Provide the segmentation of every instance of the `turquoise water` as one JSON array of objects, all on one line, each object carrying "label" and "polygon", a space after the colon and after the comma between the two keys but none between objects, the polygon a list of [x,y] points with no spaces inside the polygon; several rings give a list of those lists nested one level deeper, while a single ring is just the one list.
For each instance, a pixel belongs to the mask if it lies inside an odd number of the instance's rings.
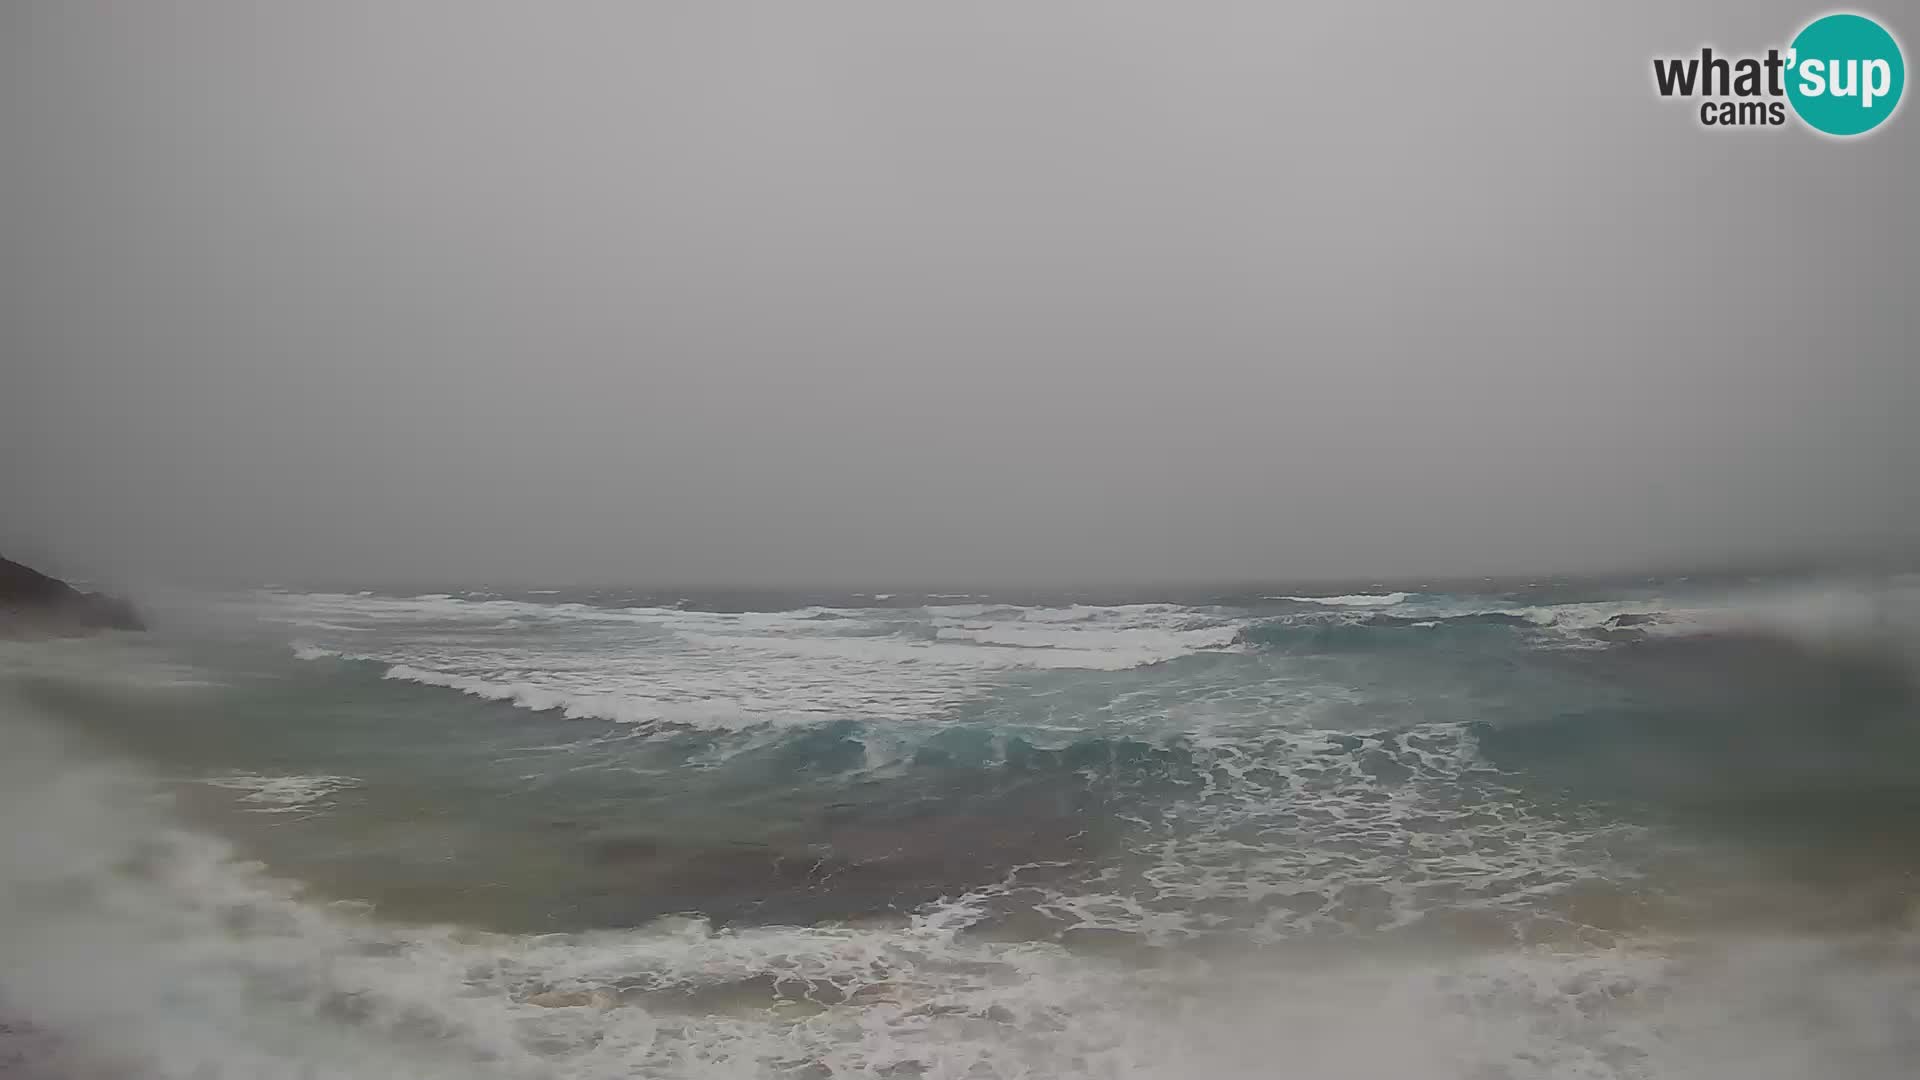
[{"label": "turquoise water", "polygon": [[1916,1048],[1912,818],[1920,803],[1912,655],[1914,580],[1785,580],[1367,589],[1328,597],[1289,590],[1107,595],[265,591],[151,598],[154,634],[4,645],[7,840],[0,1003],[62,1036],[79,1070],[147,1076],[1247,1076],[1572,1077],[1906,1075]]}]

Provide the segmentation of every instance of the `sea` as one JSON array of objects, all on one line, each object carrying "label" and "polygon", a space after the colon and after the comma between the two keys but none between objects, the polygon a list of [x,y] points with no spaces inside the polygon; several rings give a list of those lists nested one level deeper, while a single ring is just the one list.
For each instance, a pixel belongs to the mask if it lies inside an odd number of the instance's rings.
[{"label": "sea", "polygon": [[159,591],[142,598],[150,632],[0,643],[0,1037],[0,1076],[91,1080],[769,1078],[1285,1078],[1289,1080],[1791,1080],[1920,1076],[1920,577],[1875,573],[1212,589],[845,591],[432,587]]}]

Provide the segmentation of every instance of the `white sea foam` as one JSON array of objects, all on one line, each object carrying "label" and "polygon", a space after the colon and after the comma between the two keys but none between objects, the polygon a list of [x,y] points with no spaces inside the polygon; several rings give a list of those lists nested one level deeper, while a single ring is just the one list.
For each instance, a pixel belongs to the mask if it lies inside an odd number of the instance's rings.
[{"label": "white sea foam", "polygon": [[1007,611],[1014,610],[1003,606],[999,607],[983,604],[944,604],[940,605],[929,605],[922,609],[934,617],[956,619],[979,618],[995,610]]},{"label": "white sea foam", "polygon": [[387,924],[357,906],[324,903],[234,857],[227,845],[168,823],[135,778],[101,766],[49,760],[44,740],[8,726],[11,755],[0,763],[0,809],[14,827],[0,833],[0,981],[10,1015],[50,1029],[75,1060],[56,1063],[78,1076],[110,1071],[164,1080],[353,1080],[384,1077],[708,1080],[813,1076],[1100,1080],[1301,1076],[1322,1080],[1514,1078],[1788,1080],[1820,1073],[1878,1080],[1910,1075],[1910,1031],[1920,1016],[1920,967],[1912,938],[1705,940],[1678,952],[1650,939],[1600,946],[1506,946],[1459,952],[1361,950],[1336,963],[1256,948],[1135,965],[1122,956],[1050,941],[1005,942],[966,933],[986,908],[969,896],[925,908],[894,924],[723,929],[682,917],[625,930],[521,936]]},{"label": "white sea foam", "polygon": [[556,712],[569,719],[598,719],[621,723],[665,723],[712,730],[740,730],[764,723],[792,723],[818,718],[809,713],[797,713],[781,701],[742,696],[714,698],[680,697],[669,699],[649,696],[642,690],[596,692],[584,689],[560,689],[530,681],[496,682],[476,677],[453,675],[402,664],[389,667],[383,677],[456,690],[485,700],[505,702],[535,712]]},{"label": "white sea foam", "polygon": [[1264,598],[1271,600],[1284,600],[1338,607],[1378,607],[1391,606],[1403,603],[1410,597],[1405,591],[1381,594],[1353,594],[1333,596],[1277,596]]},{"label": "white sea foam", "polygon": [[[671,608],[604,608],[574,603],[277,593],[250,601],[272,617],[305,623],[295,654],[307,660],[339,656],[379,662],[386,675],[559,715],[732,730],[839,718],[903,722],[945,715],[1024,671],[1119,671],[1229,647],[1247,615],[1161,604],[1036,607],[971,602],[914,608],[815,608],[770,612],[708,612]],[[1528,606],[1490,604],[1486,598],[1397,593],[1294,598],[1326,609],[1319,618],[1368,618],[1384,607],[1436,626],[1462,615],[1497,614],[1523,619],[1535,629],[1534,645],[1598,649],[1624,616],[1638,633],[1655,636],[1754,628],[1824,641],[1885,628],[1890,611],[1914,611],[1888,602],[1887,593],[1827,586]]]},{"label": "white sea foam", "polygon": [[604,609],[580,604],[539,604],[520,601],[281,594],[252,600],[276,617],[312,623],[319,617],[354,628],[334,638],[312,632],[293,646],[300,659],[344,658],[380,662],[389,678],[438,686],[538,711],[627,722],[660,722],[723,729],[846,718],[902,721],[938,715],[980,694],[999,679],[1034,670],[1123,670],[1231,645],[1237,620],[1169,605],[1038,607],[952,605],[915,609],[818,607],[778,612],[708,612],[669,608]]},{"label": "white sea foam", "polygon": [[1210,721],[1190,712],[1180,718],[1205,781],[1200,790],[1171,804],[1152,822],[1139,821],[1128,853],[1097,887],[1042,888],[1034,905],[1072,928],[1124,933],[1162,944],[1215,936],[1276,945],[1320,934],[1349,935],[1353,930],[1392,931],[1435,921],[1490,917],[1517,938],[1528,925],[1558,920],[1551,897],[1584,889],[1636,889],[1638,872],[1615,852],[1637,851],[1640,830],[1616,824],[1575,824],[1534,811],[1526,799],[1480,762],[1466,723],[1427,724],[1386,733],[1342,734],[1297,724],[1282,726],[1242,710]]},{"label": "white sea foam", "polygon": [[256,812],[273,813],[308,812],[324,807],[335,793],[358,786],[360,782],[356,778],[324,775],[304,776],[275,776],[241,773],[235,773],[201,780],[208,786],[244,792],[239,801],[255,805],[248,807]]},{"label": "white sea foam", "polygon": [[[13,1015],[58,1031],[82,1060],[70,1075],[107,1070],[164,1080],[420,1078],[922,1077],[940,1080],[1311,1077],[1315,1080],[1571,1080],[1787,1080],[1816,1074],[1882,1080],[1910,1075],[1920,996],[1920,946],[1906,935],[1666,940],[1578,923],[1566,897],[1584,886],[1634,889],[1633,830],[1535,810],[1474,754],[1469,726],[1424,719],[1447,703],[1362,678],[1372,670],[1249,655],[1232,674],[1202,663],[1088,681],[1127,685],[1063,729],[1183,735],[1201,785],[1132,820],[1119,855],[1085,880],[1004,881],[879,924],[719,929],[693,918],[592,933],[520,935],[388,924],[375,912],[313,898],[169,819],[140,778],[73,757],[35,723],[0,708],[0,995]],[[504,604],[508,601],[323,599],[353,637],[306,643],[316,659],[371,657],[390,673],[534,708],[721,725],[843,715],[926,718],[1049,662],[1120,664],[1134,655],[1194,651],[1237,625],[1229,615],[1175,608],[987,608],[967,613],[846,610],[733,614]],[[350,777],[247,774],[214,780],[258,808],[322,806],[355,783]],[[971,931],[1017,889],[1063,932],[1024,941]],[[1542,630],[1605,622],[1600,609],[1568,604],[1527,615]],[[1478,918],[1471,946],[1432,932],[1444,915]],[[1343,708],[1363,705],[1366,731],[1335,731]],[[1382,718],[1393,695],[1406,720]]]}]

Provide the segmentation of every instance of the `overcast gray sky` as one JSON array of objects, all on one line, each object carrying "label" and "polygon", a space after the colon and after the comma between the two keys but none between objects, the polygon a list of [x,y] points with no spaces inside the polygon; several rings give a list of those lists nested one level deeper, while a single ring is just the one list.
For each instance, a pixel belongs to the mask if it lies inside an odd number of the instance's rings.
[{"label": "overcast gray sky", "polygon": [[[1842,143],[1793,128],[1716,133],[1652,91],[1651,57],[1782,45],[1819,7],[1788,3],[648,3],[47,3],[0,7],[0,545],[107,574],[641,582],[1274,579],[1582,570],[1910,540],[1920,533],[1919,116],[1910,102],[1877,134]],[[1915,48],[1920,5],[1881,3],[1874,10]]]}]

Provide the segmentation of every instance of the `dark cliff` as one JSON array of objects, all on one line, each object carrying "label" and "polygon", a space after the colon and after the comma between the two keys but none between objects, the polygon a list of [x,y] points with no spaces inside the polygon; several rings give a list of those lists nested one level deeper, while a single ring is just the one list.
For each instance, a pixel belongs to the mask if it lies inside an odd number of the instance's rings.
[{"label": "dark cliff", "polygon": [[29,636],[81,634],[105,629],[144,630],[141,619],[128,602],[102,594],[83,592],[59,580],[12,561],[0,557],[0,636]]}]

